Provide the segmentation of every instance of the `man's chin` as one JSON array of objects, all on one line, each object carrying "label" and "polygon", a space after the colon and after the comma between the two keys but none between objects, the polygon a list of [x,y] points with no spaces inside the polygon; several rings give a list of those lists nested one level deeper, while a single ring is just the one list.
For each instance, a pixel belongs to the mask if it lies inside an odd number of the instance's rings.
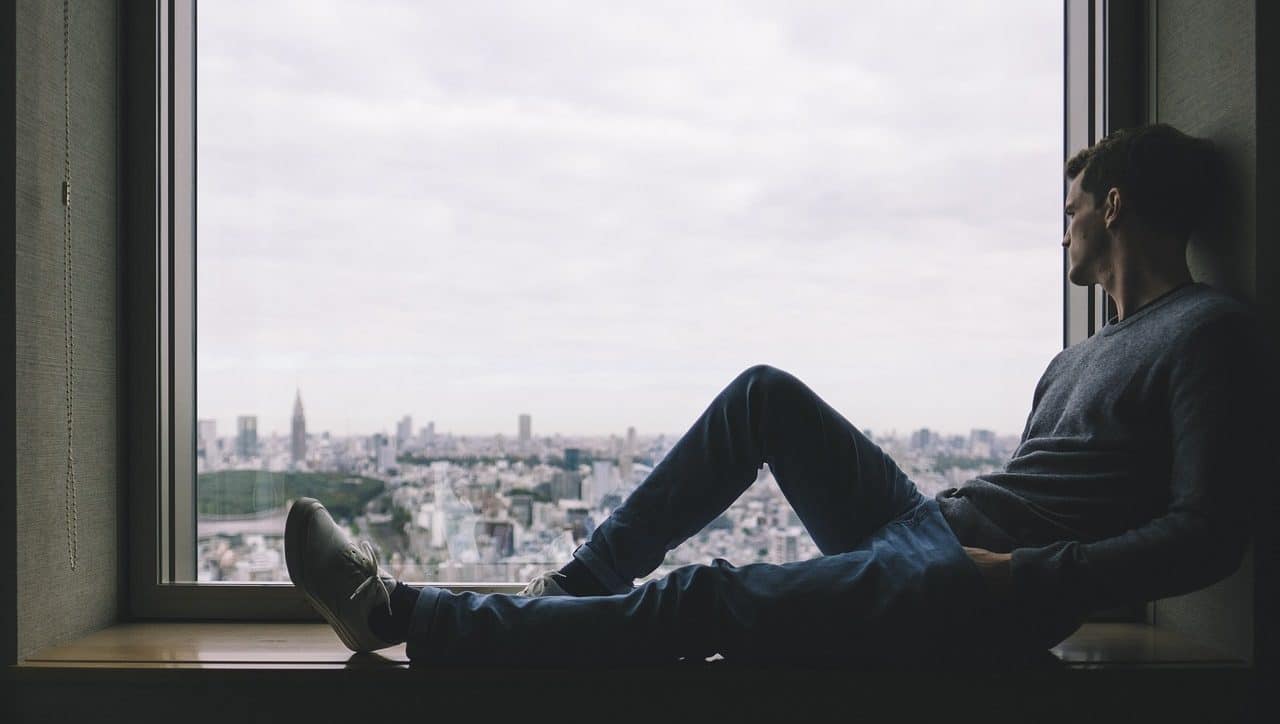
[{"label": "man's chin", "polygon": [[1086,287],[1094,283],[1092,280],[1085,278],[1083,274],[1078,271],[1078,267],[1073,267],[1068,270],[1067,275],[1069,281],[1076,286]]}]

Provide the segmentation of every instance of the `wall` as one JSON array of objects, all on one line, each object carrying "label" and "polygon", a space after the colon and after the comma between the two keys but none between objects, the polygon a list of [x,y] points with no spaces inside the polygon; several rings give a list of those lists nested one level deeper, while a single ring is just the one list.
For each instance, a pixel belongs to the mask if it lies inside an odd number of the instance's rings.
[{"label": "wall", "polygon": [[[67,424],[64,323],[63,158],[63,3],[55,0],[20,0],[13,9],[16,51],[14,66],[15,128],[14,283],[16,460],[13,488],[4,491],[16,504],[16,653],[17,657],[109,624],[117,618],[121,558],[118,554],[117,353],[117,12],[115,0],[74,0],[70,20],[72,191],[72,273],[74,373],[72,408],[77,510],[73,526],[66,518]],[[74,570],[68,552],[73,527],[77,554]]]},{"label": "wall", "polygon": [[[1276,271],[1270,263],[1274,234],[1261,234],[1258,224],[1258,135],[1255,0],[1151,0],[1147,14],[1148,32],[1147,112],[1149,120],[1169,123],[1188,133],[1213,139],[1225,151],[1231,171],[1231,203],[1222,221],[1190,241],[1187,261],[1195,279],[1236,292],[1261,304],[1263,312],[1276,319],[1270,281]],[[1157,602],[1155,624],[1180,630],[1246,659],[1254,654],[1254,582],[1259,559],[1251,552],[1237,574],[1203,591]],[[1260,481],[1268,495],[1273,485]]]}]

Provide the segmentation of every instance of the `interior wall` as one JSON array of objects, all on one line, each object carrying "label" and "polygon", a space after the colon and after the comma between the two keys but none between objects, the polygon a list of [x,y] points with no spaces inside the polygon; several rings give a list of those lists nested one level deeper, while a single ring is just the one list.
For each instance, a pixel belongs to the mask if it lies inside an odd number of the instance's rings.
[{"label": "interior wall", "polygon": [[[1255,0],[1151,0],[1148,15],[1148,118],[1152,121],[1169,123],[1187,133],[1213,139],[1226,154],[1231,174],[1230,202],[1221,222],[1190,240],[1187,261],[1194,278],[1259,302],[1260,277],[1269,271],[1260,263],[1257,217],[1257,163],[1258,131],[1256,105]],[[1255,557],[1251,551],[1236,574],[1206,590],[1157,602],[1154,622],[1159,626],[1174,628],[1242,658],[1253,657]]]},{"label": "interior wall", "polygon": [[[117,616],[119,587],[117,409],[117,9],[115,0],[76,0],[70,3],[70,108],[72,232],[71,279],[74,365],[71,425],[75,475],[74,516],[67,512],[68,430],[64,293],[64,215],[61,194],[64,165],[63,3],[59,0],[19,0],[15,7],[15,272],[16,558],[16,655],[20,658],[36,650],[112,623]],[[75,567],[69,546],[75,541]]]}]

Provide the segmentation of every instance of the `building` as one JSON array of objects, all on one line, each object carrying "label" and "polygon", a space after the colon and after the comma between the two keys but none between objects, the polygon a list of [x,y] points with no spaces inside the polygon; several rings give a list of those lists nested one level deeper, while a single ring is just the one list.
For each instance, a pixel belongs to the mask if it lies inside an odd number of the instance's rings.
[{"label": "building", "polygon": [[256,457],[259,451],[258,447],[257,420],[256,416],[238,416],[237,421],[236,453],[239,458],[244,459]]},{"label": "building", "polygon": [[380,472],[386,472],[397,467],[397,447],[394,439],[380,433],[376,433],[372,437],[370,445],[376,466]]},{"label": "building", "polygon": [[978,457],[991,457],[996,446],[996,437],[994,431],[987,429],[975,429],[971,430],[969,438],[969,450],[971,455]]},{"label": "building", "polygon": [[778,564],[800,561],[799,548],[800,528],[789,527],[791,528],[772,529],[769,533],[769,558],[770,562]]},{"label": "building", "polygon": [[511,556],[514,552],[514,530],[512,521],[508,520],[488,519],[480,519],[475,522],[475,534],[482,561],[498,561]]},{"label": "building", "polygon": [[630,485],[633,481],[633,461],[630,453],[624,453],[619,459],[618,463],[620,482],[623,485]]},{"label": "building", "polygon": [[508,496],[509,504],[508,515],[514,520],[519,522],[523,527],[528,528],[532,525],[533,517],[532,511],[533,509],[532,504],[533,498],[531,494],[526,492],[513,492]]},{"label": "building", "polygon": [[912,450],[924,451],[929,449],[933,443],[937,441],[937,435],[928,428],[922,428],[911,433],[910,446]]},{"label": "building", "polygon": [[197,425],[197,445],[198,453],[206,454],[211,451],[216,451],[217,447],[216,424],[216,420],[212,419],[199,419]]},{"label": "building", "polygon": [[291,423],[291,461],[295,466],[305,460],[307,446],[305,416],[299,389],[296,394]]},{"label": "building", "polygon": [[405,415],[397,422],[396,442],[398,449],[404,449],[411,440],[413,435],[412,428],[412,417],[409,415]]},{"label": "building", "polygon": [[581,449],[577,448],[564,448],[564,469],[571,471],[576,471],[581,462]]},{"label": "building", "polygon": [[582,498],[582,479],[576,471],[555,471],[549,486],[550,498],[554,501],[565,499],[575,500]]},{"label": "building", "polygon": [[603,498],[618,489],[620,483],[616,466],[611,460],[598,460],[593,462],[590,501],[593,506],[598,506]]},{"label": "building", "polygon": [[636,451],[637,438],[635,426],[628,426],[627,431],[625,448],[624,452],[629,456],[633,456]]},{"label": "building", "polygon": [[531,414],[520,414],[518,417],[518,441],[522,447],[528,446],[531,441]]}]

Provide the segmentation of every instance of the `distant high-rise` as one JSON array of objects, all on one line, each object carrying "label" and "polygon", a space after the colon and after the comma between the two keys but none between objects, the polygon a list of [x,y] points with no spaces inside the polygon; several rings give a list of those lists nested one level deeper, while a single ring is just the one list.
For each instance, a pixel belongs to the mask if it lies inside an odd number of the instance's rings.
[{"label": "distant high-rise", "polygon": [[990,456],[995,446],[995,435],[994,431],[987,429],[976,429],[971,429],[969,440],[969,446],[971,454],[984,457]]},{"label": "distant high-rise", "polygon": [[564,448],[564,466],[566,470],[572,471],[576,471],[581,461],[581,449],[577,448]]},{"label": "distant high-rise", "polygon": [[412,437],[412,417],[409,415],[404,415],[397,424],[396,442],[398,447],[404,449]]},{"label": "distant high-rise", "polygon": [[483,542],[483,547],[488,555],[482,557],[489,558],[489,562],[495,562],[510,556],[514,553],[514,540],[512,521],[504,520],[482,519],[475,522],[475,534],[478,546]]},{"label": "distant high-rise", "polygon": [[915,450],[926,450],[932,445],[937,436],[928,428],[922,428],[912,433],[910,443],[910,447]]},{"label": "distant high-rise", "polygon": [[553,501],[564,499],[578,500],[582,498],[582,480],[576,472],[566,471],[556,471],[553,476],[549,487],[550,496]]},{"label": "distant high-rise", "polygon": [[519,434],[518,438],[521,445],[527,445],[531,440],[531,415],[527,414],[520,414],[518,418],[518,430]]},{"label": "distant high-rise", "polygon": [[527,492],[512,492],[508,498],[510,504],[508,514],[512,519],[517,521],[526,528],[532,525],[532,495]]},{"label": "distant high-rise", "polygon": [[198,422],[197,443],[198,451],[207,453],[216,448],[216,420],[212,419],[200,419]]},{"label": "distant high-rise", "polygon": [[636,430],[634,426],[630,426],[627,430],[626,445],[624,452],[628,455],[633,455],[636,451]]},{"label": "distant high-rise", "polygon": [[296,393],[291,422],[291,459],[294,464],[304,461],[306,457],[306,430],[304,410],[300,395],[300,389]]},{"label": "distant high-rise", "polygon": [[785,529],[773,529],[769,531],[769,553],[770,563],[781,564],[799,561],[799,528],[787,528]]},{"label": "distant high-rise", "polygon": [[619,457],[618,469],[621,485],[630,485],[632,481],[633,471],[633,461],[630,454],[626,453]]},{"label": "distant high-rise", "polygon": [[617,490],[619,483],[617,469],[612,461],[604,460],[597,460],[592,462],[593,472],[591,481],[591,503],[598,506],[603,497]]},{"label": "distant high-rise", "polygon": [[236,452],[238,457],[244,459],[256,456],[258,453],[257,420],[256,416],[238,416],[237,421]]},{"label": "distant high-rise", "polygon": [[370,440],[370,446],[378,469],[384,472],[397,467],[397,448],[394,440],[381,433],[375,433]]}]

